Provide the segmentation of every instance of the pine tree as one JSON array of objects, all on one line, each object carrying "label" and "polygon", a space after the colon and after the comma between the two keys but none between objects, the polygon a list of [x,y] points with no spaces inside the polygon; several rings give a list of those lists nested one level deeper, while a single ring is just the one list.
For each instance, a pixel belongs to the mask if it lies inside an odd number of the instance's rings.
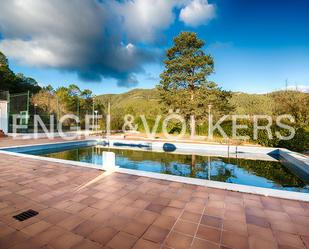
[{"label": "pine tree", "polygon": [[196,121],[201,123],[206,120],[208,113],[208,105],[212,105],[214,114],[228,113],[232,109],[228,101],[231,96],[230,92],[223,91],[213,82],[207,80],[207,77],[214,72],[214,61],[211,55],[207,55],[203,49],[205,42],[197,37],[196,33],[190,32],[181,32],[178,36],[174,38],[174,45],[166,51],[167,58],[164,62],[166,68],[160,76],[161,78],[160,84],[156,87],[159,89],[160,95],[166,111],[169,109],[179,110],[186,120],[186,121],[190,121],[190,116],[194,116]]}]

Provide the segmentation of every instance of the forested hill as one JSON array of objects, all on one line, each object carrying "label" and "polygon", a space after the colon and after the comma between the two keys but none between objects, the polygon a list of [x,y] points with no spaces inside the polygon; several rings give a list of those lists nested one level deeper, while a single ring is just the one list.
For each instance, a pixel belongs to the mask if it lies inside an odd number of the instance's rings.
[{"label": "forested hill", "polygon": [[[103,102],[111,101],[113,109],[117,109],[130,112],[137,114],[158,114],[160,109],[160,99],[158,91],[155,89],[135,89],[128,92],[120,94],[111,94],[101,95],[97,97],[105,101]],[[267,94],[256,94],[238,93],[233,93],[230,103],[235,107],[235,113],[240,114],[271,114],[273,106],[273,93]]]},{"label": "forested hill", "polygon": [[105,103],[111,101],[112,109],[122,113],[127,112],[125,113],[152,115],[157,115],[160,111],[160,99],[158,91],[155,89],[135,89],[128,92],[120,94],[107,94],[98,96],[98,98],[103,100]]}]

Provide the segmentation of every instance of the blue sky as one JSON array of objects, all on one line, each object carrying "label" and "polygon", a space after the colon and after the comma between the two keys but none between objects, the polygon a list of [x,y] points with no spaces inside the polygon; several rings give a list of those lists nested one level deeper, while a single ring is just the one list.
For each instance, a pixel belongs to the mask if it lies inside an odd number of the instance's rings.
[{"label": "blue sky", "polygon": [[[309,0],[208,0],[169,0],[154,0],[155,4],[149,4],[150,0],[120,1],[87,1],[76,1],[76,4],[51,1],[42,4],[38,1],[24,1],[29,3],[21,6],[17,1],[7,1],[5,7],[0,10],[0,49],[8,55],[13,70],[34,78],[43,85],[50,84],[56,87],[74,83],[83,88],[88,88],[97,94],[104,93],[121,93],[133,88],[152,88],[159,82],[159,74],[163,71],[162,57],[164,50],[172,44],[172,38],[183,30],[196,32],[200,38],[206,40],[205,50],[213,56],[215,61],[215,73],[209,78],[216,82],[223,88],[229,90],[262,93],[283,88],[287,79],[289,85],[309,86]],[[52,19],[53,10],[60,17]],[[52,14],[39,15],[40,12]],[[75,15],[79,11],[79,19]]]}]

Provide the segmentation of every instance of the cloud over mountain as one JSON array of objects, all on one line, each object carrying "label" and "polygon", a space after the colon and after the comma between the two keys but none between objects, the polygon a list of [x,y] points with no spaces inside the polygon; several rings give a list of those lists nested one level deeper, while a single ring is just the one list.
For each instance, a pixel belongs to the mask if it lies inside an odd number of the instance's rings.
[{"label": "cloud over mountain", "polygon": [[[105,78],[116,78],[120,86],[130,86],[138,84],[135,74],[143,72],[143,65],[157,62],[163,52],[155,44],[157,34],[171,25],[177,17],[175,8],[191,15],[195,10],[200,17],[202,10],[190,7],[196,0],[191,1],[183,0],[131,0],[113,1],[77,0],[73,1],[53,0],[2,0],[0,11],[0,32],[2,36],[0,43],[0,50],[9,56],[25,64],[32,66],[55,68],[60,70],[76,72],[80,78],[93,81],[99,81]],[[184,22],[190,24],[190,17],[181,18]],[[195,26],[204,19],[193,20]],[[205,1],[196,1],[201,3],[205,5]]]}]

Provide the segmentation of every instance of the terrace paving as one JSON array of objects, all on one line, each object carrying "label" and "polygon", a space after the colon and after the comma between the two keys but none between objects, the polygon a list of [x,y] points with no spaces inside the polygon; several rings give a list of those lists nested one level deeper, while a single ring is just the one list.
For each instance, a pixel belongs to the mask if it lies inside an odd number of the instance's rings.
[{"label": "terrace paving", "polygon": [[[24,158],[0,154],[0,248],[29,249],[44,248],[65,249],[69,248],[78,249],[92,248],[117,249],[172,249],[208,249],[274,249],[309,248],[309,203],[279,199],[216,189],[118,173],[108,174],[98,170]],[[39,211],[38,215],[22,222],[15,220],[12,216],[29,209]],[[1,146],[9,146],[8,141],[5,145]]]}]

